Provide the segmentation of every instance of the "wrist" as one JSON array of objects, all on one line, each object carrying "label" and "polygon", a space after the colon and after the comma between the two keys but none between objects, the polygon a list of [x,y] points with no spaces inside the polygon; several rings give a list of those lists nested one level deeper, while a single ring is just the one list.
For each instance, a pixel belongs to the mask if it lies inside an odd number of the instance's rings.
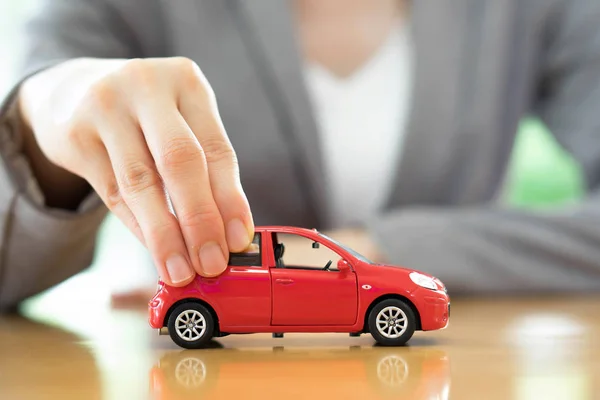
[{"label": "wrist", "polygon": [[21,153],[27,161],[34,177],[44,197],[46,207],[75,210],[81,202],[90,192],[90,188],[86,181],[80,177],[58,166],[48,159],[43,152],[38,143],[32,127],[31,119],[28,109],[24,104],[22,93],[19,92],[16,99],[15,116],[13,117],[17,119],[16,127],[21,138]]}]

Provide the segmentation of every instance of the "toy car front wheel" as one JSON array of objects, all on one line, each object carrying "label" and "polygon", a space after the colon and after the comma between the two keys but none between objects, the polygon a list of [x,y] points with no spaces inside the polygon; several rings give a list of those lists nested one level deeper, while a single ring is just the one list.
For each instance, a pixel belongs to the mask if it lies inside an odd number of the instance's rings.
[{"label": "toy car front wheel", "polygon": [[169,335],[174,342],[181,347],[188,349],[197,349],[206,346],[212,338],[214,330],[214,320],[211,314],[203,305],[192,302],[188,302],[175,307],[168,320]]},{"label": "toy car front wheel", "polygon": [[372,310],[369,315],[368,322],[369,330],[374,339],[380,344],[386,346],[400,346],[405,344],[413,335],[416,328],[416,320],[413,310],[404,302],[397,299],[390,299],[379,302]]}]

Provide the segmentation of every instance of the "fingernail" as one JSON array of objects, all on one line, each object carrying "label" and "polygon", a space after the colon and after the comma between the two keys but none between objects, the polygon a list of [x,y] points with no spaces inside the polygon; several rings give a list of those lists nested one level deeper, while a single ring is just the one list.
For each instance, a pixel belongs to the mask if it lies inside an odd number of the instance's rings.
[{"label": "fingernail", "polygon": [[250,239],[248,231],[243,223],[240,219],[233,219],[228,223],[226,232],[228,245],[233,252],[240,252],[247,248],[250,243]]},{"label": "fingernail", "polygon": [[226,267],[226,261],[223,254],[221,247],[215,242],[210,242],[201,247],[199,254],[203,271],[208,275],[214,276],[219,274],[223,272]]},{"label": "fingernail", "polygon": [[170,257],[166,262],[166,268],[170,278],[173,283],[175,284],[183,282],[189,279],[193,274],[192,270],[185,259],[182,255],[177,254]]}]

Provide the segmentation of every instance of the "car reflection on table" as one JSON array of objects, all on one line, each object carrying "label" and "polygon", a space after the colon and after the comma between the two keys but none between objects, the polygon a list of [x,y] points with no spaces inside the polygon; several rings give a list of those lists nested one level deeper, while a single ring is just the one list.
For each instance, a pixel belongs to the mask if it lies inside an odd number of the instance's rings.
[{"label": "car reflection on table", "polygon": [[356,347],[327,350],[288,349],[280,347],[263,350],[241,350],[220,348],[216,342],[211,350],[168,352],[150,371],[150,389],[154,399],[259,399],[276,398],[290,400],[298,398],[319,399],[323,398],[366,399],[388,398],[403,399],[447,399],[449,395],[450,381],[449,359],[443,350],[428,348],[414,348]]}]

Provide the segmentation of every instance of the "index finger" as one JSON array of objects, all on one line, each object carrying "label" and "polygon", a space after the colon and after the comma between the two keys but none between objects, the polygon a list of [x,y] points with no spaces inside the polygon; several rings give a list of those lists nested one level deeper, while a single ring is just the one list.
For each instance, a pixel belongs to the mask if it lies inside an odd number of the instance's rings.
[{"label": "index finger", "polygon": [[145,103],[138,115],[147,143],[171,200],[176,215],[194,268],[202,276],[216,276],[226,269],[229,252],[223,219],[213,196],[213,190],[209,179],[206,153],[172,101],[164,97],[151,100]]},{"label": "index finger", "polygon": [[208,175],[214,200],[225,223],[228,246],[232,252],[240,252],[246,249],[250,244],[254,235],[254,223],[249,203],[242,186],[237,156],[223,125],[216,104],[210,96],[202,95],[200,90],[196,92],[193,88],[182,93],[179,100],[179,109],[198,141],[206,157]]}]

